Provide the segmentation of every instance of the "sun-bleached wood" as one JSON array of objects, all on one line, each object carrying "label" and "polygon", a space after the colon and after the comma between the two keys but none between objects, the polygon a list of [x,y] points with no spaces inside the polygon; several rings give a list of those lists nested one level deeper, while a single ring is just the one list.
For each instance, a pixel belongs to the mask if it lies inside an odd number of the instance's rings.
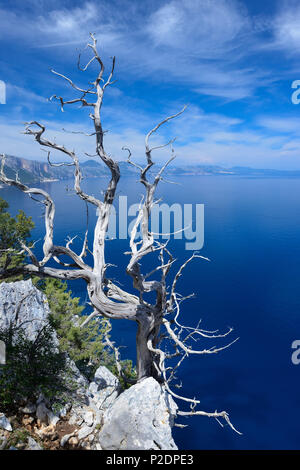
[{"label": "sun-bleached wood", "polygon": [[[229,347],[236,339],[225,346],[195,349],[191,343],[204,338],[223,338],[232,332],[231,328],[224,333],[185,326],[179,323],[180,304],[192,295],[183,298],[177,291],[177,282],[190,262],[197,258],[207,259],[195,253],[181,265],[171,282],[168,281],[171,268],[175,261],[166,244],[155,240],[150,228],[150,213],[155,202],[155,192],[159,182],[163,179],[163,172],[175,157],[173,146],[174,138],[166,144],[150,148],[150,139],[164,124],[180,116],[186,108],[162,120],[147,133],[145,140],[145,166],[132,162],[130,149],[123,147],[128,153],[128,163],[138,169],[141,183],[145,191],[131,234],[129,260],[126,270],[132,281],[135,293],[125,291],[108,278],[106,271],[108,266],[105,260],[105,244],[111,210],[120,177],[119,163],[106,153],[104,146],[104,132],[102,128],[101,109],[106,88],[112,85],[115,66],[114,57],[108,79],[104,78],[105,67],[97,49],[97,40],[91,33],[91,41],[87,47],[92,51],[92,57],[83,68],[80,64],[80,57],[78,64],[79,70],[86,71],[91,64],[97,64],[99,71],[94,81],[85,89],[79,87],[68,77],[53,70],[51,72],[68,83],[80,96],[70,100],[54,95],[49,99],[58,101],[63,112],[66,105],[78,103],[91,109],[89,116],[93,124],[94,131],[87,135],[95,137],[95,153],[110,170],[110,178],[102,200],[84,192],[81,186],[82,175],[78,157],[74,151],[45,137],[46,127],[37,121],[26,123],[25,134],[33,136],[39,145],[46,148],[48,161],[51,166],[74,165],[74,189],[79,198],[97,208],[97,219],[94,229],[92,250],[88,246],[88,231],[86,231],[81,252],[77,254],[71,247],[73,239],[69,239],[65,246],[55,245],[53,232],[55,213],[55,205],[50,195],[43,189],[30,187],[20,182],[18,177],[14,180],[7,177],[4,170],[5,158],[3,154],[0,175],[0,181],[6,184],[17,188],[42,203],[44,207],[45,236],[43,246],[43,259],[39,261],[34,253],[34,243],[30,246],[20,243],[20,252],[25,253],[30,262],[16,268],[2,267],[0,271],[0,277],[21,273],[65,280],[82,279],[86,281],[89,299],[93,312],[84,323],[99,315],[108,319],[126,319],[137,322],[136,348],[137,352],[137,376],[139,381],[151,376],[160,381],[174,397],[190,404],[190,411],[181,411],[178,415],[203,415],[219,419],[223,418],[235,431],[226,411],[209,413],[195,410],[200,401],[179,395],[170,388],[170,383],[177,379],[176,373],[184,359],[192,355],[215,354]],[[152,152],[170,145],[171,157],[153,177],[149,176],[149,171],[153,166]],[[158,265],[149,273],[142,273],[143,258],[151,254],[158,254]],[[50,154],[52,150],[58,151],[70,160],[66,163],[54,164],[50,162]],[[121,374],[121,369],[118,350],[112,343],[107,335],[106,341],[114,350],[118,369]],[[173,343],[174,353],[167,353],[163,344],[164,340]],[[171,368],[166,366],[166,360],[178,358],[177,364]],[[150,291],[155,293],[155,301],[151,303],[145,299]],[[88,252],[92,254],[93,260],[92,266],[84,262]],[[60,267],[47,267],[49,260],[54,260]],[[141,240],[135,240],[139,229],[141,234]],[[63,262],[60,257],[71,259],[69,263]]]}]

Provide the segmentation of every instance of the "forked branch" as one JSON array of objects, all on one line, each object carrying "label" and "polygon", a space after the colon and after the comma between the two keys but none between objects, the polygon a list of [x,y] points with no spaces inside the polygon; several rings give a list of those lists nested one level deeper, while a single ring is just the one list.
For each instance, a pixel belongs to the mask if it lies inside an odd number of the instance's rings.
[{"label": "forked branch", "polygon": [[[96,78],[85,88],[79,87],[69,77],[52,69],[52,73],[65,81],[77,95],[69,100],[55,94],[50,100],[59,101],[62,111],[69,105],[78,104],[92,108],[89,115],[92,125],[92,132],[83,134],[95,138],[95,154],[109,169],[110,175],[103,198],[98,198],[84,191],[81,186],[82,176],[79,159],[76,152],[45,137],[46,127],[37,121],[26,123],[25,134],[32,136],[42,148],[46,148],[48,163],[52,166],[74,166],[74,190],[78,197],[85,202],[86,206],[90,204],[96,208],[97,215],[93,233],[93,246],[91,250],[88,246],[88,211],[86,229],[81,250],[78,255],[73,248],[74,238],[67,238],[65,247],[54,243],[54,230],[55,204],[50,195],[42,189],[30,187],[20,182],[17,176],[15,180],[6,177],[4,169],[5,159],[3,155],[0,173],[0,181],[14,187],[42,203],[45,209],[44,221],[45,227],[45,236],[43,246],[43,259],[39,261],[34,252],[34,245],[28,246],[20,242],[20,250],[27,255],[30,263],[10,269],[8,263],[0,269],[0,278],[19,273],[69,280],[82,279],[86,281],[89,298],[93,311],[82,325],[99,315],[109,319],[127,319],[137,322],[137,375],[139,381],[151,376],[162,382],[167,391],[174,397],[190,404],[191,412],[178,412],[180,416],[200,415],[224,420],[235,431],[226,411],[210,413],[196,410],[199,400],[181,396],[173,391],[170,386],[184,360],[191,355],[216,354],[230,347],[237,338],[223,346],[204,347],[194,348],[192,342],[203,340],[226,338],[231,333],[232,327],[223,333],[204,330],[199,327],[200,323],[195,327],[185,326],[179,320],[181,302],[193,295],[181,296],[177,291],[177,283],[187,265],[196,258],[207,259],[195,253],[179,267],[174,277],[170,280],[172,268],[176,261],[167,247],[168,241],[162,243],[154,239],[154,234],[150,229],[151,210],[156,202],[155,193],[167,167],[174,159],[173,138],[164,144],[151,147],[150,139],[163,125],[180,116],[185,111],[186,105],[178,112],[163,119],[148,132],[145,138],[145,164],[135,163],[132,159],[131,150],[127,147],[122,148],[128,152],[128,163],[134,166],[139,172],[140,181],[145,191],[131,233],[129,259],[126,270],[132,281],[134,293],[122,288],[107,275],[109,265],[105,260],[105,245],[110,215],[120,177],[119,164],[105,151],[101,114],[102,103],[106,88],[114,84],[115,58],[113,56],[111,68],[105,79],[105,66],[98,52],[96,37],[91,33],[91,41],[86,48],[93,53],[84,66],[80,66],[81,56],[78,62],[79,69],[84,72],[92,65],[97,66]],[[171,148],[171,156],[151,178],[150,171],[154,164],[151,153],[167,146]],[[148,272],[143,272],[144,261],[148,255],[158,255],[158,264]],[[114,350],[118,371],[122,374],[119,351],[110,339],[107,330],[106,343]],[[52,163],[50,159],[50,151],[58,151],[68,162]],[[169,368],[165,362],[178,358],[178,363]],[[55,269],[47,264],[52,260],[61,266]],[[86,261],[88,251],[92,256],[92,262],[88,265]],[[146,295],[151,292],[153,296],[150,301]],[[172,351],[165,350],[172,343]],[[137,232],[141,232],[141,239],[137,238]],[[69,257],[69,263],[65,261],[64,257]]]}]

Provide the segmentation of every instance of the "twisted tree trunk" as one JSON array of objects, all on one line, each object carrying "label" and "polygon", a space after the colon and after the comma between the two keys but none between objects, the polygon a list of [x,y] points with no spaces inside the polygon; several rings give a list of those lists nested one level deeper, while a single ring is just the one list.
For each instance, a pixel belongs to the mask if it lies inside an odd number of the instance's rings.
[{"label": "twisted tree trunk", "polygon": [[148,344],[149,340],[155,338],[156,343],[157,342],[159,331],[159,326],[155,325],[155,320],[151,312],[143,312],[142,314],[138,314],[137,323],[138,324],[136,338],[137,364],[136,362],[137,375],[138,381],[148,377],[152,377],[159,381],[161,380],[158,366],[157,355],[150,350],[149,351]]},{"label": "twisted tree trunk", "polygon": [[[107,265],[105,261],[105,240],[107,233],[110,214],[120,176],[119,164],[105,152],[103,141],[104,134],[101,121],[101,109],[104,93],[107,87],[113,84],[112,80],[115,64],[113,57],[111,72],[105,82],[104,77],[104,65],[97,50],[95,37],[91,34],[92,43],[87,45],[93,52],[92,58],[81,70],[85,72],[92,62],[98,64],[99,72],[94,82],[90,82],[87,89],[80,88],[69,78],[52,70],[52,72],[67,81],[70,86],[80,93],[80,97],[66,101],[62,97],[54,95],[51,99],[59,100],[62,111],[65,105],[77,103],[92,110],[89,116],[93,123],[94,132],[84,135],[95,136],[96,144],[96,156],[101,159],[110,171],[110,179],[102,201],[84,192],[81,186],[82,175],[78,158],[74,150],[70,150],[44,137],[46,127],[35,120],[27,124],[25,133],[33,136],[40,145],[48,148],[48,163],[53,166],[74,165],[74,190],[81,199],[97,208],[97,218],[94,230],[92,252],[88,248],[88,229],[86,231],[81,252],[77,254],[71,247],[73,239],[69,239],[65,246],[54,245],[53,233],[55,206],[50,194],[39,188],[31,188],[18,181],[7,178],[4,172],[5,156],[3,156],[0,172],[0,181],[17,188],[35,199],[40,196],[45,207],[45,235],[43,247],[44,258],[39,261],[33,251],[34,245],[28,246],[20,242],[21,252],[26,254],[32,263],[10,269],[7,265],[0,269],[0,279],[20,273],[67,280],[84,279],[87,284],[87,290],[93,310],[92,314],[82,323],[83,327],[92,317],[101,316],[107,319],[128,319],[137,323],[136,347],[137,351],[137,380],[152,377],[163,382],[166,390],[175,397],[189,403],[192,409],[190,412],[181,412],[182,415],[197,414],[217,418],[223,418],[234,429],[226,412],[209,413],[195,410],[200,400],[183,397],[170,390],[169,381],[176,379],[175,372],[185,358],[192,354],[214,354],[228,347],[234,342],[218,348],[194,350],[189,341],[197,341],[202,338],[223,338],[232,332],[231,327],[223,334],[200,329],[199,324],[195,327],[184,326],[179,321],[181,301],[192,296],[182,297],[176,291],[177,282],[188,263],[201,255],[194,254],[179,267],[168,292],[167,277],[174,260],[167,247],[167,242],[163,244],[155,240],[150,228],[150,213],[155,202],[154,197],[157,186],[167,165],[175,158],[172,145],[174,139],[166,144],[150,148],[149,139],[161,126],[183,113],[186,107],[179,112],[164,119],[146,134],[145,149],[146,162],[145,167],[131,161],[131,152],[128,148],[128,163],[138,169],[141,182],[145,189],[145,197],[142,202],[131,233],[130,244],[130,258],[126,271],[131,277],[137,296],[122,289],[109,279],[106,273]],[[149,170],[154,166],[152,151],[171,145],[172,156],[149,182]],[[159,262],[155,269],[146,274],[141,273],[143,257],[155,252],[158,254]],[[50,160],[50,153],[53,149],[70,158],[71,163],[52,164]],[[164,351],[159,343],[166,337],[172,341],[176,351],[171,354]],[[178,362],[172,369],[165,367],[165,360],[179,356]],[[144,293],[154,293],[155,301],[151,304],[144,299]],[[92,265],[88,265],[85,260],[88,252],[93,256]],[[54,260],[61,268],[45,266],[50,260]],[[136,236],[139,228],[141,232],[141,240],[137,241]],[[70,263],[61,260],[61,256],[70,258]],[[163,325],[165,331],[160,336],[160,330]],[[167,321],[167,315],[171,315],[171,320]],[[89,102],[87,98],[95,99]]]}]

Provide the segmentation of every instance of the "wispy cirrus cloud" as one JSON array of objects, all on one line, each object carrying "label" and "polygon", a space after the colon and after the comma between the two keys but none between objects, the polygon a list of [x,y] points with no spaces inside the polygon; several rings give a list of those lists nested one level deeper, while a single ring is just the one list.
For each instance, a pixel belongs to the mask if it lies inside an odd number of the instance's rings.
[{"label": "wispy cirrus cloud", "polygon": [[278,134],[282,134],[299,135],[300,125],[300,117],[287,115],[285,116],[262,116],[257,119],[257,123],[262,127],[266,129],[277,133]]},{"label": "wispy cirrus cloud", "polygon": [[300,6],[298,1],[294,0],[283,0],[280,4],[276,15],[273,22],[273,37],[271,42],[267,44],[268,47],[284,51],[290,55],[299,55],[300,51]]},{"label": "wispy cirrus cloud", "polygon": [[[189,110],[179,119],[169,123],[168,127],[163,132],[153,136],[153,145],[160,145],[166,142],[170,137],[179,136],[174,145],[177,158],[174,163],[179,165],[194,164],[218,164],[228,167],[239,165],[263,168],[269,167],[280,168],[300,168],[300,163],[298,157],[300,150],[300,140],[294,137],[293,139],[283,133],[276,135],[264,131],[281,124],[268,121],[267,118],[262,117],[256,130],[243,128],[245,123],[240,119],[230,117],[215,113],[207,113],[195,106],[191,106]],[[128,154],[121,149],[125,146],[131,148],[133,161],[141,162],[145,161],[145,149],[144,145],[145,131],[150,129],[154,125],[164,116],[159,115],[150,117],[141,112],[137,114],[121,106],[119,108],[107,109],[106,116],[109,131],[105,136],[105,146],[108,153],[118,160],[125,160]],[[86,158],[85,153],[94,154],[94,138],[81,135],[79,131],[87,133],[91,131],[89,126],[80,122],[69,121],[67,112],[64,121],[43,121],[47,129],[47,138],[52,139],[76,151],[81,160]],[[46,158],[44,153],[34,140],[29,136],[22,134],[22,127],[17,121],[8,123],[0,119],[1,148],[9,154],[20,155],[20,147],[22,151],[21,156],[40,160]],[[154,161],[160,163],[167,160],[170,155],[170,149],[166,148],[154,153]],[[56,161],[62,161],[62,156],[57,152],[52,152],[51,160]],[[127,120],[122,121],[120,126],[116,126],[114,122],[127,114]],[[135,125],[138,117],[141,125]]]},{"label": "wispy cirrus cloud", "polygon": [[[84,50],[91,31],[98,37],[99,48],[107,64],[111,55],[117,55],[116,88],[108,91],[103,108],[104,127],[109,129],[106,139],[107,149],[119,159],[123,159],[121,148],[124,144],[131,147],[137,159],[144,158],[144,134],[163,117],[177,111],[186,103],[193,103],[180,120],[169,123],[155,139],[156,143],[162,143],[169,137],[178,136],[176,143],[178,161],[198,163],[219,163],[229,166],[235,164],[264,167],[300,167],[300,155],[297,136],[297,108],[291,108],[291,90],[287,72],[293,70],[296,80],[297,65],[289,50],[289,44],[297,48],[298,40],[299,5],[294,2],[279,3],[272,13],[262,5],[259,14],[253,14],[250,0],[153,0],[149,2],[134,0],[105,0],[80,2],[76,0],[24,1],[16,0],[12,7],[0,0],[0,38],[3,46],[0,67],[6,74],[10,92],[7,104],[0,109],[1,150],[33,158],[43,157],[38,147],[24,136],[12,137],[21,127],[21,121],[36,118],[47,122],[50,135],[56,135],[58,140],[75,147],[81,155],[86,151],[93,153],[93,145],[85,142],[82,136],[62,132],[61,128],[88,131],[88,115],[85,110],[78,112],[77,106],[61,114],[55,105],[45,105],[43,97],[56,93],[68,98],[74,97],[74,90],[65,88],[66,83],[49,73],[49,65],[72,78],[82,87],[93,78],[94,64],[86,75],[76,71],[77,48],[83,51],[83,61],[88,58],[88,49]],[[158,154],[157,161],[163,161],[166,154]],[[285,109],[286,119],[279,110]]]},{"label": "wispy cirrus cloud", "polygon": [[254,49],[257,38],[257,30],[245,6],[235,0],[173,0],[162,3],[157,1],[141,9],[137,3],[124,0],[120,2],[101,2],[101,4],[91,1],[68,8],[68,3],[42,11],[38,10],[36,16],[27,12],[14,12],[3,8],[0,12],[0,36],[3,40],[11,38],[21,41],[33,48],[58,48],[57,55],[63,54],[67,62],[65,47],[83,47],[87,40],[90,31],[95,32],[105,53],[117,55],[121,73],[153,81],[172,81],[193,86],[195,91],[207,95],[230,100],[242,99],[253,95],[257,87],[263,85],[270,77],[268,72],[262,68],[250,67],[246,60],[250,50]]},{"label": "wispy cirrus cloud", "polygon": [[245,7],[233,0],[207,0],[199,1],[187,0],[183,2],[176,0],[171,0],[152,13],[146,25],[146,29],[149,35],[153,40],[155,46],[166,46],[172,49],[182,50],[186,54],[199,58],[211,59],[220,57],[224,54],[240,48],[247,35],[251,33],[252,27],[250,18]]}]

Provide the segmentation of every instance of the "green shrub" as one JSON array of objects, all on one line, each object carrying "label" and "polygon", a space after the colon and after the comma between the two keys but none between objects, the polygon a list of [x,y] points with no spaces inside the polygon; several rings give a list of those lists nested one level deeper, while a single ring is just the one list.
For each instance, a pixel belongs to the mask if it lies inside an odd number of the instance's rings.
[{"label": "green shrub", "polygon": [[[67,288],[67,283],[56,279],[48,279],[44,280],[34,279],[35,285],[41,289],[47,297],[51,311],[50,318],[51,325],[55,328],[60,344],[60,349],[68,354],[69,357],[74,361],[81,372],[91,381],[97,368],[101,365],[106,366],[110,371],[116,375],[118,374],[113,353],[105,344],[105,334],[110,328],[109,322],[100,318],[91,319],[83,328],[79,325],[87,318],[83,314],[84,306],[80,305],[80,299],[77,297],[73,297],[71,292]],[[121,363],[126,378],[135,378],[135,372],[133,369],[131,361],[125,360]]]},{"label": "green shrub", "polygon": [[[24,242],[30,237],[30,230],[34,228],[34,224],[31,218],[26,216],[24,212],[20,210],[14,218],[7,212],[8,204],[4,199],[0,198],[0,267],[13,268],[18,266],[24,262],[25,256],[20,253],[20,240]],[[21,276],[5,279],[5,281],[13,281],[23,278]]]},{"label": "green shrub", "polygon": [[[56,279],[44,279],[34,278],[33,283],[44,292],[48,300],[51,313],[49,320],[51,327],[55,329],[59,342],[59,348],[62,353],[66,353],[76,364],[79,369],[88,379],[92,378],[96,370],[101,365],[105,365],[113,374],[118,375],[113,354],[109,348],[105,346],[104,336],[110,327],[108,322],[100,318],[91,320],[85,327],[81,328],[80,324],[87,318],[83,315],[84,306],[80,305],[80,299],[72,296],[71,292],[67,289],[67,283]],[[14,218],[7,211],[8,203],[0,197],[0,267],[6,266],[10,268],[18,266],[24,262],[25,256],[20,253],[20,240],[26,242],[30,237],[30,230],[34,228],[34,224],[31,218],[26,216],[22,210]],[[135,378],[135,373],[131,361],[125,360],[122,364],[124,376],[130,379]],[[17,338],[24,347],[26,338],[22,338],[22,332],[17,332]],[[4,279],[7,282],[25,278],[21,275]],[[20,356],[19,358],[19,368],[22,369]],[[125,387],[127,383],[121,380]],[[45,331],[42,336],[46,335]]]},{"label": "green shrub", "polygon": [[50,325],[45,325],[38,333],[35,340],[30,340],[23,329],[13,326],[4,329],[0,329],[0,338],[6,345],[6,364],[1,366],[0,371],[0,407],[1,411],[16,411],[18,407],[26,401],[35,402],[41,393],[52,402],[57,400],[66,392],[70,390],[70,381],[68,378],[68,369],[65,354],[58,351],[53,335],[54,331]]}]

